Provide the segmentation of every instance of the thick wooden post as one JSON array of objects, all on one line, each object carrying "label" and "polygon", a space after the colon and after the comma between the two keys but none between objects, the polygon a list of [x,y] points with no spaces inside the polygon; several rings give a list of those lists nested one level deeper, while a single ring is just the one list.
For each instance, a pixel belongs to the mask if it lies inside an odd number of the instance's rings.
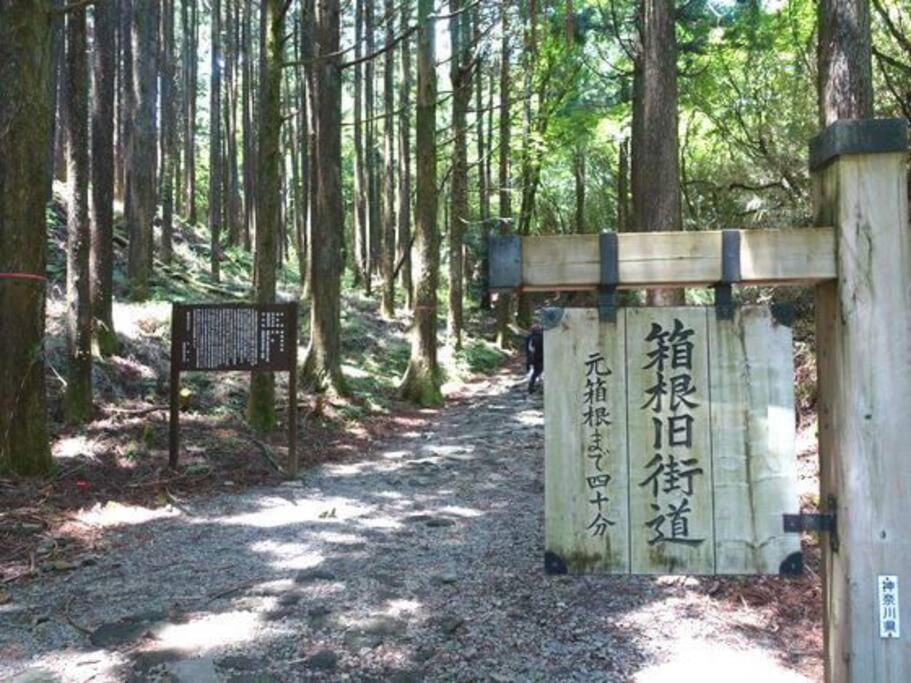
[{"label": "thick wooden post", "polygon": [[[911,498],[911,253],[906,176],[907,131],[902,120],[837,121],[811,142],[810,165],[813,172],[817,224],[836,226],[837,279],[816,287],[821,495],[822,511],[837,513],[836,545],[824,544],[825,656],[826,680],[832,683],[903,683],[911,680],[911,528],[907,504]],[[882,638],[881,607],[877,580],[884,575],[898,576],[900,637]]]}]

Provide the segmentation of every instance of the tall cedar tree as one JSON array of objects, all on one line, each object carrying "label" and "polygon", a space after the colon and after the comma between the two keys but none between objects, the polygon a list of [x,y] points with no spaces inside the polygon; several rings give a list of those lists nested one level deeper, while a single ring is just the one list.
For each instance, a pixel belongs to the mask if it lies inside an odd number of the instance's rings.
[{"label": "tall cedar tree", "polygon": [[48,82],[50,78],[51,52],[49,4],[46,0],[0,0],[0,81],[3,85],[3,96],[0,100],[0,272],[20,275],[0,279],[0,320],[16,322],[5,326],[0,337],[0,467],[25,475],[40,475],[50,471],[52,463],[48,437],[44,358],[46,239],[45,207],[48,167],[44,151],[49,143],[49,121]]},{"label": "tall cedar tree", "polygon": [[411,234],[412,212],[411,185],[411,119],[410,112],[411,104],[412,74],[411,45],[406,33],[411,21],[411,0],[401,0],[401,13],[400,30],[403,36],[400,42],[400,87],[399,91],[398,160],[399,164],[397,209],[398,223],[398,257],[401,286],[405,294],[407,307],[411,308],[413,304],[413,289],[411,256],[412,238]]},{"label": "tall cedar tree", "polygon": [[[267,28],[264,65],[262,76],[259,115],[255,247],[255,281],[254,302],[261,304],[274,303],[276,292],[276,235],[280,217],[280,183],[281,163],[280,140],[282,123],[281,92],[283,53],[283,30],[286,7],[284,0],[265,0],[261,17]],[[274,375],[270,372],[253,372],[247,414],[251,426],[260,431],[272,429],[276,425]]]},{"label": "tall cedar tree", "polygon": [[174,220],[176,158],[178,153],[176,131],[177,122],[176,93],[175,32],[174,28],[175,16],[175,0],[161,0],[161,132],[162,169],[161,188],[162,219],[160,252],[162,261],[169,265],[172,258],[172,240]]},{"label": "tall cedar tree", "polygon": [[[367,214],[368,262],[365,285],[369,294],[373,278],[380,264],[381,246],[380,240],[381,233],[379,195],[378,191],[375,105],[375,70],[374,59],[370,59],[365,62],[364,85],[365,138],[365,159],[367,194],[366,210]],[[374,15],[374,0],[364,0],[364,26],[366,45],[366,55],[373,55],[375,46],[374,37],[375,28]]]},{"label": "tall cedar tree", "polygon": [[433,0],[418,0],[416,151],[416,273],[414,315],[411,355],[400,389],[402,397],[423,406],[438,405],[442,403],[439,368],[437,362],[437,292],[439,277],[439,234],[437,226],[436,111],[435,29],[432,17]]},{"label": "tall cedar tree", "polygon": [[158,0],[134,0],[132,16],[132,75],[135,107],[126,172],[127,184],[127,220],[129,229],[128,274],[132,296],[139,301],[147,298],[153,258],[153,222],[156,211],[156,123],[158,70],[157,55],[158,18],[160,4]]},{"label": "tall cedar tree", "polygon": [[818,4],[818,40],[817,53],[818,99],[820,124],[824,127],[839,119],[857,119],[873,117],[872,45],[869,2],[865,0],[821,0]]},{"label": "tall cedar tree", "polygon": [[66,22],[67,134],[67,171],[68,193],[66,305],[67,357],[67,381],[64,399],[64,416],[69,423],[81,423],[89,420],[92,410],[92,318],[89,269],[90,235],[88,200],[89,166],[88,139],[88,96],[89,92],[86,9],[80,8],[69,11]]},{"label": "tall cedar tree", "polygon": [[[499,234],[508,234],[512,219],[510,173],[509,164],[510,138],[510,121],[509,88],[510,83],[509,4],[504,1],[501,5],[501,41],[500,72],[499,135]],[[508,293],[504,292],[499,294],[496,306],[496,328],[497,344],[504,349],[510,344],[508,323],[512,297]]]},{"label": "tall cedar tree", "polygon": [[382,297],[382,310],[384,315],[391,318],[395,313],[395,259],[396,243],[395,182],[395,155],[394,70],[395,66],[394,37],[394,9],[393,0],[385,0],[385,47],[383,81],[384,127],[383,228],[382,253],[383,286]]},{"label": "tall cedar tree", "polygon": [[253,41],[252,37],[254,14],[252,0],[245,0],[241,42],[244,56],[242,60],[242,97],[243,165],[244,224],[243,246],[248,252],[251,247],[251,231],[255,221],[255,202],[251,199],[255,197],[255,165],[256,153],[253,108]]},{"label": "tall cedar tree", "polygon": [[184,79],[184,125],[183,150],[184,160],[183,189],[187,220],[193,225],[197,222],[196,192],[196,158],[195,135],[196,105],[198,65],[198,34],[199,28],[197,3],[190,0],[182,0],[182,14],[184,49],[183,75]]},{"label": "tall cedar tree", "polygon": [[[632,191],[640,196],[635,202],[640,210],[637,228],[652,231],[674,231],[682,229],[677,122],[677,77],[674,0],[643,0],[642,23],[641,116],[641,136],[633,142],[640,147],[636,150],[640,176]],[[650,305],[681,305],[685,302],[683,289],[648,290],[646,302]]]},{"label": "tall cedar tree", "polygon": [[472,61],[471,46],[468,34],[471,16],[464,0],[450,0],[450,33],[453,57],[450,64],[450,74],[453,91],[452,108],[453,150],[451,177],[449,221],[449,291],[448,338],[454,349],[459,350],[462,346],[463,312],[463,233],[468,219],[467,111],[472,96],[471,79]]},{"label": "tall cedar tree", "polygon": [[[210,233],[210,267],[213,281],[220,281],[221,233],[223,216],[222,193],[222,144],[221,121],[221,80],[222,60],[221,37],[221,0],[213,0],[211,7],[211,65],[210,69],[209,166],[208,219]],[[263,14],[267,13],[264,4]]]},{"label": "tall cedar tree", "polygon": [[[475,116],[477,151],[477,170],[479,217],[481,226],[481,261],[480,265],[481,285],[480,306],[482,310],[489,311],[491,307],[491,300],[488,283],[488,254],[487,247],[490,234],[490,197],[489,188],[490,182],[487,144],[488,140],[485,134],[485,124],[483,94],[484,83],[483,72],[484,59],[479,52],[476,66],[475,91]],[[480,5],[474,9],[474,32],[476,45],[480,45],[481,35]]]},{"label": "tall cedar tree", "polygon": [[371,287],[370,279],[366,275],[368,258],[366,177],[365,172],[364,139],[363,94],[364,66],[361,60],[363,53],[363,7],[365,0],[355,0],[355,58],[353,96],[354,119],[353,126],[354,159],[353,178],[354,240],[355,244],[354,267],[355,284],[363,283],[369,295]]},{"label": "tall cedar tree", "polygon": [[340,294],[342,259],[341,246],[344,221],[341,179],[341,78],[339,49],[340,35],[339,0],[316,0],[315,44],[317,49],[312,85],[317,118],[315,159],[316,192],[316,214],[312,226],[311,340],[302,369],[303,382],[316,389],[345,393],[345,386],[341,371],[340,352]]},{"label": "tall cedar tree", "polygon": [[98,3],[94,10],[94,35],[92,57],[94,80],[92,104],[91,142],[92,206],[90,266],[91,276],[91,298],[94,321],[94,333],[99,353],[106,356],[116,353],[118,345],[113,323],[112,307],[113,259],[114,142],[114,105],[116,66],[115,36],[118,16],[115,2]]}]

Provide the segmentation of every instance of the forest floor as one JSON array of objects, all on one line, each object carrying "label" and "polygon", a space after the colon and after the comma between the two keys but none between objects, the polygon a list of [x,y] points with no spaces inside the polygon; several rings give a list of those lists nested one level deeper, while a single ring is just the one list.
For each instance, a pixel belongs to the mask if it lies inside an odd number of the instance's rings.
[{"label": "forest floor", "polygon": [[155,506],[112,504],[75,513],[59,533],[88,534],[100,539],[88,562],[9,584],[7,603],[0,608],[0,679],[81,681],[136,680],[217,681],[370,680],[584,680],[662,682],[752,681],[770,683],[821,680],[818,577],[812,572],[799,579],[745,578],[550,576],[543,572],[543,410],[541,394],[528,397],[516,362],[489,378],[468,383],[443,409],[418,411],[392,435],[372,441],[362,453],[305,470],[300,481],[276,483]]}]

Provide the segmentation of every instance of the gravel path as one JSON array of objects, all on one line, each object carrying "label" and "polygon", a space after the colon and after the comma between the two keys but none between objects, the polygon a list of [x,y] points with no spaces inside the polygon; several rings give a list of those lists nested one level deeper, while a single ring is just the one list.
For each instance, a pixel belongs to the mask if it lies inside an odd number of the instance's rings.
[{"label": "gravel path", "polygon": [[12,601],[0,607],[0,681],[170,680],[175,681],[425,680],[562,681],[761,681],[765,683],[806,681],[765,638],[759,614],[715,603],[693,579],[648,579],[633,577],[554,577],[543,574],[543,420],[541,395],[531,397],[505,372],[474,388],[474,397],[440,412],[429,432],[404,433],[359,460],[306,472],[302,481],[148,512],[114,508],[83,519],[96,525],[118,515],[127,523],[109,532],[110,550],[86,565],[12,586]]}]

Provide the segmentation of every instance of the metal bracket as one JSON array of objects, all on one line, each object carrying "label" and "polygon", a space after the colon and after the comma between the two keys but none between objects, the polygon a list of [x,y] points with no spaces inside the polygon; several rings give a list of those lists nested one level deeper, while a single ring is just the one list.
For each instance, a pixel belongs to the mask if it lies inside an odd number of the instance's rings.
[{"label": "metal bracket", "polygon": [[735,309],[732,284],[741,280],[740,246],[740,232],[736,230],[722,230],[722,273],[720,282],[715,285],[715,302],[717,320],[733,320]]},{"label": "metal bracket", "polygon": [[617,286],[619,282],[619,268],[618,237],[616,232],[601,232],[599,238],[600,274],[598,293],[598,299],[599,321],[604,322],[616,322],[617,306]]},{"label": "metal bracket", "polygon": [[491,292],[509,292],[521,287],[522,277],[521,238],[517,235],[494,235],[489,238],[488,245],[488,286]]},{"label": "metal bracket", "polygon": [[820,533],[824,532],[828,534],[830,547],[833,552],[837,552],[838,547],[836,506],[834,496],[829,496],[828,505],[830,512],[826,513],[811,513],[783,514],[783,531],[787,533],[813,532]]}]

